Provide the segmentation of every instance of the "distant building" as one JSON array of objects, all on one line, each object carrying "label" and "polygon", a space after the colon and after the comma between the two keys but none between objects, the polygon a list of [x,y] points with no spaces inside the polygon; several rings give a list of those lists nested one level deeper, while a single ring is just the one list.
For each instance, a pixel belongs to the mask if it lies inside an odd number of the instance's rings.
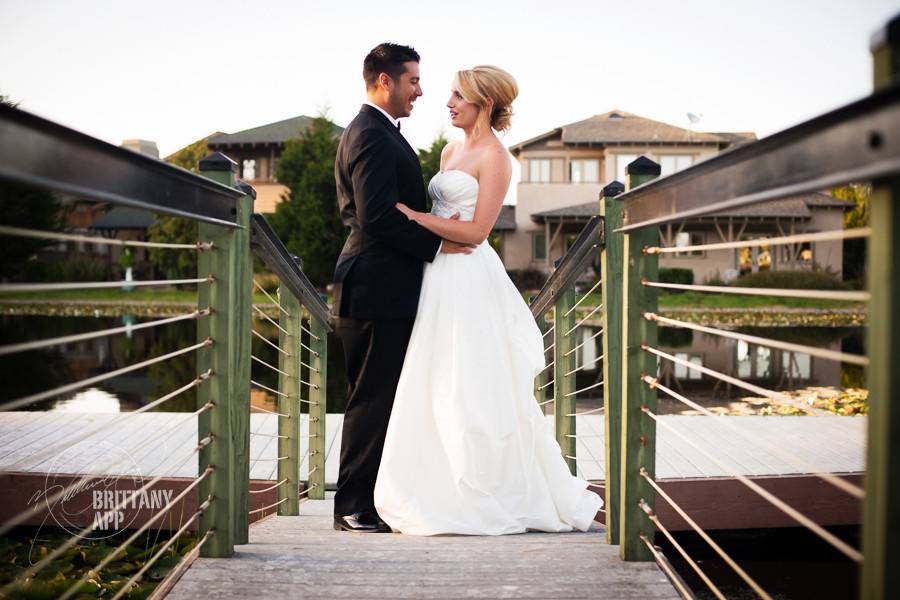
[{"label": "distant building", "polygon": [[[305,115],[288,119],[229,134],[221,134],[210,137],[208,141],[209,151],[221,151],[238,163],[238,177],[252,185],[258,193],[253,207],[255,212],[264,213],[274,212],[277,205],[288,191],[287,187],[279,183],[276,178],[277,166],[287,140],[298,137],[314,119]],[[340,134],[344,129],[336,126],[336,134]]]},{"label": "distant building", "polygon": [[[505,218],[514,221],[516,227],[503,229],[502,252],[504,263],[509,270],[535,269],[549,274],[554,264],[566,251],[590,217],[599,214],[599,195],[604,186],[613,181],[625,182],[625,167],[642,154],[660,164],[662,177],[671,174],[714,156],[726,149],[757,140],[753,132],[697,132],[618,110],[559,127],[509,148],[521,165],[521,177],[517,191],[517,204]],[[662,244],[683,246],[842,228],[843,213],[853,205],[826,194],[814,193],[733,210],[663,226],[660,230]],[[660,256],[660,266],[691,268],[696,282],[717,278],[730,279],[747,272],[780,268],[803,268],[818,264],[839,273],[842,266],[842,243],[837,241],[767,248],[743,249],[732,252],[697,252]]]}]

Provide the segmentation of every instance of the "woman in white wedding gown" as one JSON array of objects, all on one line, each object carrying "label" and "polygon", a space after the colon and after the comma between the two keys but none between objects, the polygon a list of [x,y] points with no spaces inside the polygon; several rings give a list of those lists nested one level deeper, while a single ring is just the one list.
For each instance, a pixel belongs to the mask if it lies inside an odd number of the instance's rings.
[{"label": "woman in white wedding gown", "polygon": [[533,379],[545,366],[542,336],[525,302],[509,278],[499,257],[485,240],[497,218],[511,178],[510,157],[494,132],[507,129],[517,88],[514,78],[500,68],[484,66],[457,73],[448,107],[453,125],[465,130],[465,142],[448,144],[442,153],[441,170],[428,185],[434,208],[429,215],[397,205],[407,216],[446,239],[477,245],[471,254],[439,254],[432,263],[426,264],[417,314],[394,401],[374,493],[377,514],[397,532],[416,535],[455,534],[492,535],[519,533],[529,530],[556,532],[588,529],[603,501],[587,488],[587,482],[571,475],[533,394]]}]

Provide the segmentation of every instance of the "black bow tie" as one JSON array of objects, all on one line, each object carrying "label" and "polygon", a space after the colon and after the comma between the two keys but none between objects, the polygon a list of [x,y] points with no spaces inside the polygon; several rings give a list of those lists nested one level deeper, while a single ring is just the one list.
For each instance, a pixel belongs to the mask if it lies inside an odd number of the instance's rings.
[{"label": "black bow tie", "polygon": [[399,121],[397,121],[396,127],[398,130],[398,132],[401,128],[401,126]]}]

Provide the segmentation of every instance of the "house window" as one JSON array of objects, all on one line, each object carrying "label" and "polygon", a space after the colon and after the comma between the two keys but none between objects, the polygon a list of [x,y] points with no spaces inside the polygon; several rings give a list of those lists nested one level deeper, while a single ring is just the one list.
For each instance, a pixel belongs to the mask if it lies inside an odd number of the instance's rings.
[{"label": "house window", "polygon": [[[674,375],[676,379],[687,380],[698,380],[702,379],[702,373],[700,370],[688,367],[682,364],[674,363]],[[676,357],[693,365],[703,366],[703,359],[701,355],[682,353],[675,353]]]},{"label": "house window", "polygon": [[692,165],[694,161],[694,157],[690,155],[659,155],[658,159],[661,169],[661,176],[666,176],[684,169]]},{"label": "house window", "polygon": [[636,154],[615,154],[616,174],[616,180],[622,183],[626,182],[626,166],[638,158]]},{"label": "house window", "polygon": [[550,182],[551,162],[549,159],[531,159],[529,162],[529,182]]},{"label": "house window", "polygon": [[594,160],[575,159],[570,161],[569,176],[570,182],[575,183],[595,183],[600,181],[599,176],[599,160]]},{"label": "house window", "polygon": [[252,159],[246,159],[242,161],[242,179],[247,180],[252,180],[256,179],[256,160]]},{"label": "house window", "polygon": [[[684,247],[702,245],[705,240],[703,232],[681,232],[675,235],[674,244],[675,247]],[[702,257],[705,253],[701,250],[692,250],[694,251],[680,252],[674,254],[675,257]]]},{"label": "house window", "polygon": [[542,232],[532,234],[532,259],[535,261],[542,261],[546,260],[546,234]]}]

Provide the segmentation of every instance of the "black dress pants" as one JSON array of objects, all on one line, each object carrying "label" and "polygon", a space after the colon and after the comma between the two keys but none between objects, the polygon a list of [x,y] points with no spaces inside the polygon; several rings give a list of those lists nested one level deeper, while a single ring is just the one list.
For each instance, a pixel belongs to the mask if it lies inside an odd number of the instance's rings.
[{"label": "black dress pants", "polygon": [[340,516],[366,511],[374,511],[374,489],[397,385],[402,368],[413,325],[414,319],[403,319],[367,321],[340,317],[334,329],[343,346],[350,389],[343,423],[339,473],[334,505],[335,515]]}]

